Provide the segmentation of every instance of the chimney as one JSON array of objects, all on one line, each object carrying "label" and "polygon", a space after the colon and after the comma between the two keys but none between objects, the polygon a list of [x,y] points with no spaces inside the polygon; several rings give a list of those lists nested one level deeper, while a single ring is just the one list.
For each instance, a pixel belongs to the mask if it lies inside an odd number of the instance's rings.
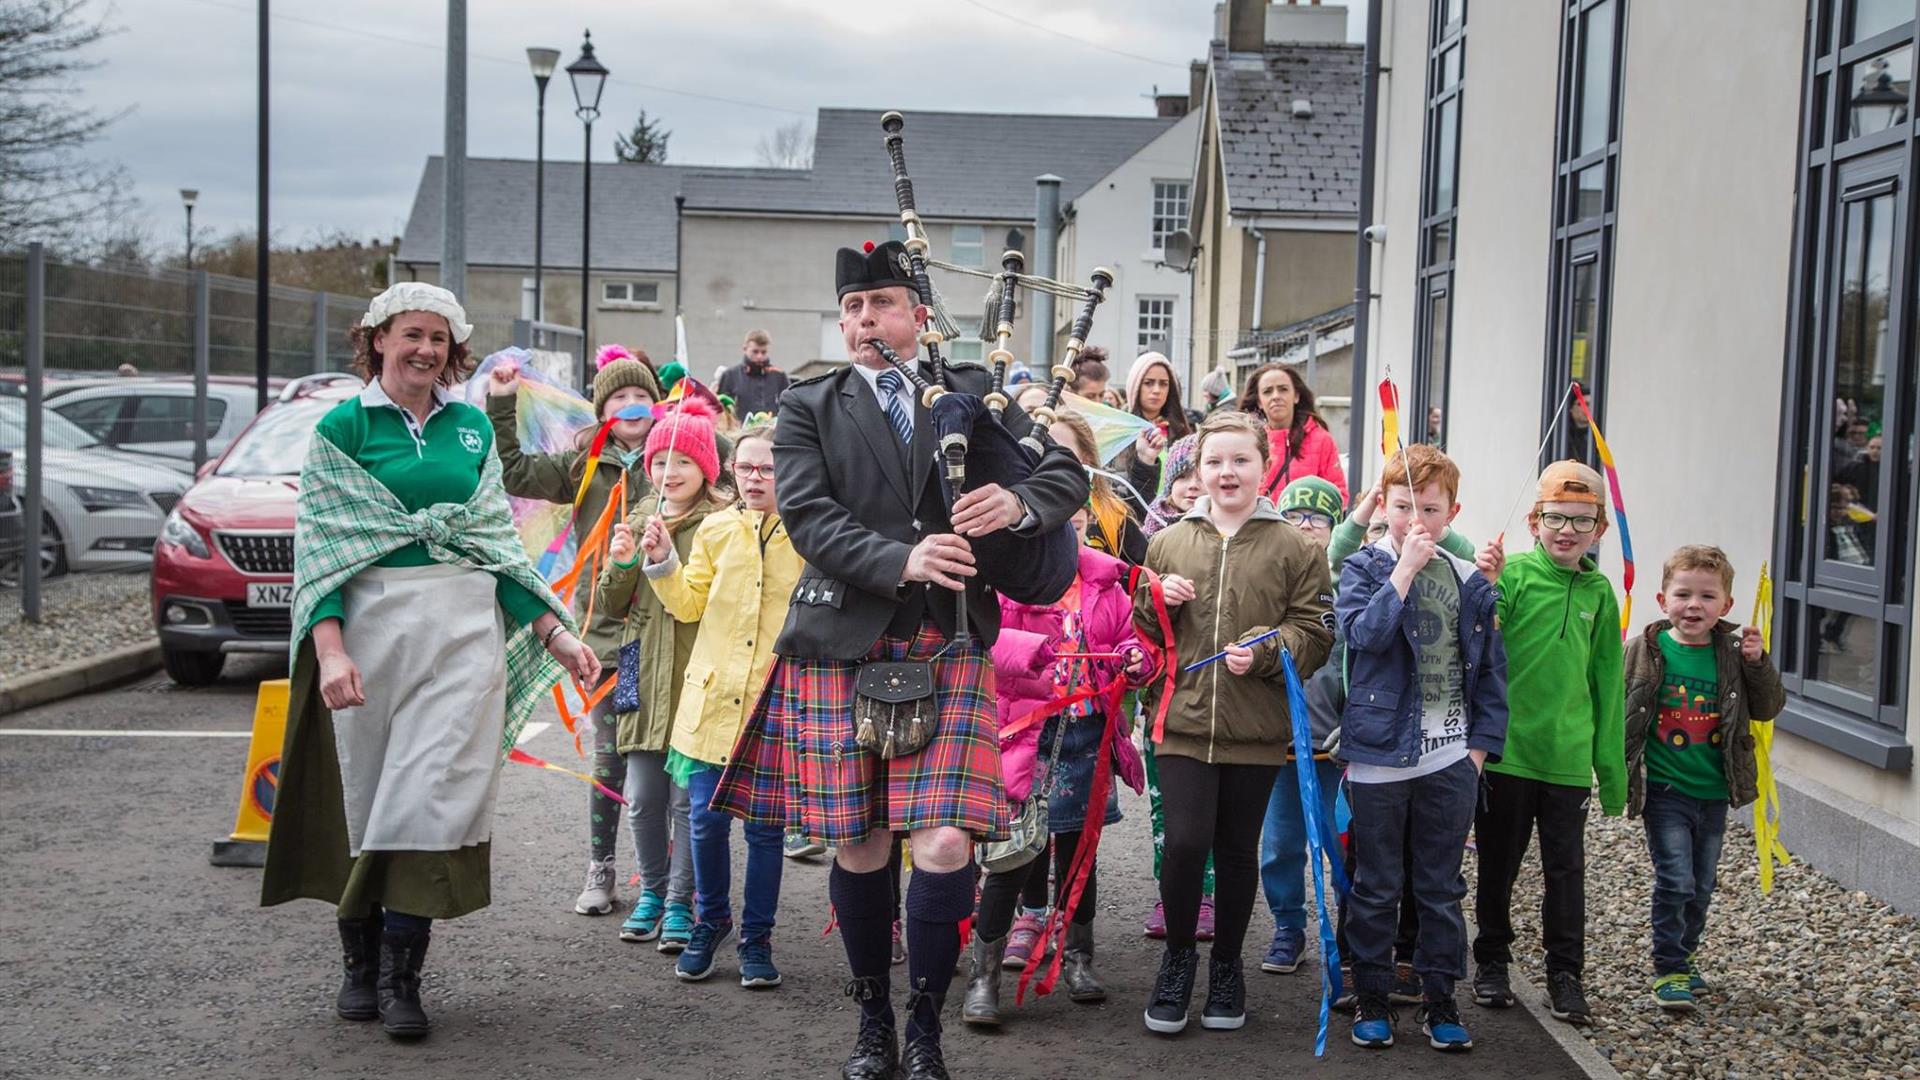
[{"label": "chimney", "polygon": [[1229,52],[1261,52],[1265,43],[1265,27],[1267,0],[1229,0],[1225,5],[1225,39]]},{"label": "chimney", "polygon": [[1157,118],[1178,118],[1186,115],[1189,110],[1189,99],[1187,95],[1167,94],[1157,94],[1154,98]]},{"label": "chimney", "polygon": [[1206,61],[1195,60],[1190,63],[1190,69],[1189,104],[1191,108],[1197,108],[1201,106],[1206,92],[1208,65]]},{"label": "chimney", "polygon": [[1297,0],[1288,0],[1283,3],[1273,3],[1264,7],[1263,40],[1267,43],[1344,43],[1347,39],[1347,7],[1337,4],[1321,4],[1318,0],[1302,3]]}]

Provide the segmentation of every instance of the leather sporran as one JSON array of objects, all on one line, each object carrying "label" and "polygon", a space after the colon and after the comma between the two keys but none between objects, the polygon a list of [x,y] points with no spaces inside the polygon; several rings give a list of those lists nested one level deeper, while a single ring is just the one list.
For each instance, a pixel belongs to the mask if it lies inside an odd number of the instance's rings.
[{"label": "leather sporran", "polygon": [[854,702],[856,743],[884,760],[916,753],[929,743],[937,726],[938,715],[932,662],[913,662],[872,661],[861,664],[857,670]]},{"label": "leather sporran", "polygon": [[1055,721],[1055,737],[1047,764],[1047,770],[1041,790],[1031,792],[1011,817],[1008,838],[977,844],[976,859],[989,873],[1007,872],[1025,866],[1045,852],[1050,835],[1049,807],[1051,795],[1057,775],[1060,752],[1065,740],[1067,717],[1062,716]]}]

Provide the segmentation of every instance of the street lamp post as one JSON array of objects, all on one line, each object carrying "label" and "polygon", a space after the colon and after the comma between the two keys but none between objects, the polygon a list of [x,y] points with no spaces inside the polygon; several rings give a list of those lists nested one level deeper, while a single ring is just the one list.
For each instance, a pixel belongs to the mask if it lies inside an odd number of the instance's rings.
[{"label": "street lamp post", "polygon": [[533,319],[540,322],[544,317],[542,302],[543,288],[543,210],[544,184],[544,99],[547,85],[561,55],[558,49],[531,47],[526,50],[537,89],[536,179],[535,210]]},{"label": "street lamp post", "polygon": [[592,302],[590,288],[591,186],[591,132],[593,121],[599,116],[599,103],[609,71],[594,55],[590,31],[586,31],[580,56],[567,67],[577,105],[576,114],[583,122],[584,129],[582,231],[581,256],[581,369],[583,390],[591,384],[591,371],[589,322]]},{"label": "street lamp post", "polygon": [[192,216],[198,193],[197,189],[180,189],[180,196],[185,209],[186,225],[185,267],[190,271],[192,267],[193,241]]}]

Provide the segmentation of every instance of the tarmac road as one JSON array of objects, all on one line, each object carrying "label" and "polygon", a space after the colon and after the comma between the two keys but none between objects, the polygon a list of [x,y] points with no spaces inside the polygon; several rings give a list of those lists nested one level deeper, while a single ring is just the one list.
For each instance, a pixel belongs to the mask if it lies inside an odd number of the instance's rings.
[{"label": "tarmac road", "polygon": [[[339,950],[330,908],[312,901],[259,909],[257,871],[209,866],[209,844],[231,831],[247,746],[245,737],[22,736],[16,730],[246,733],[252,716],[253,679],[272,675],[278,659],[236,660],[222,685],[192,692],[173,688],[161,678],[11,716],[0,727],[0,1077],[51,1077],[641,1077],[674,1080],[745,1077],[834,1077],[855,1030],[840,942],[821,933],[828,919],[824,862],[787,863],[776,955],[786,985],[757,993],[739,988],[729,952],[707,983],[679,983],[666,956],[616,939],[618,917],[583,918],[570,910],[582,877],[584,787],[560,775],[509,765],[494,841],[494,906],[436,929],[424,989],[435,1032],[421,1044],[394,1044],[373,1024],[344,1023],[331,1013]],[[1248,941],[1250,1023],[1238,1032],[1190,1031],[1172,1040],[1147,1034],[1139,1020],[1160,950],[1138,932],[1153,895],[1144,801],[1124,791],[1127,819],[1103,837],[1098,960],[1112,994],[1104,1006],[1072,1005],[1061,995],[1019,1008],[998,1035],[965,1031],[948,1003],[948,1062],[957,1077],[1348,1076],[1550,1080],[1583,1075],[1524,1011],[1463,1008],[1478,1048],[1458,1057],[1430,1051],[1407,1008],[1391,1051],[1363,1051],[1347,1042],[1345,1018],[1335,1014],[1325,1060],[1311,1054],[1319,987],[1308,971],[1277,977],[1256,971],[1271,925],[1262,904]],[[556,724],[530,740],[528,750],[561,764],[574,761],[570,737]]]}]

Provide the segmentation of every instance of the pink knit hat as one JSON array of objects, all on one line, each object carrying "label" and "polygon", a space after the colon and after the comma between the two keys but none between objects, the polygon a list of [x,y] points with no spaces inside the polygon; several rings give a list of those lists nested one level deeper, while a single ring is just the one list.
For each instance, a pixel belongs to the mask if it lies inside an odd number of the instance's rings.
[{"label": "pink knit hat", "polygon": [[705,402],[698,399],[687,399],[658,415],[645,444],[643,463],[649,474],[656,455],[668,449],[693,461],[710,485],[718,481],[720,463],[713,420],[714,412]]}]

